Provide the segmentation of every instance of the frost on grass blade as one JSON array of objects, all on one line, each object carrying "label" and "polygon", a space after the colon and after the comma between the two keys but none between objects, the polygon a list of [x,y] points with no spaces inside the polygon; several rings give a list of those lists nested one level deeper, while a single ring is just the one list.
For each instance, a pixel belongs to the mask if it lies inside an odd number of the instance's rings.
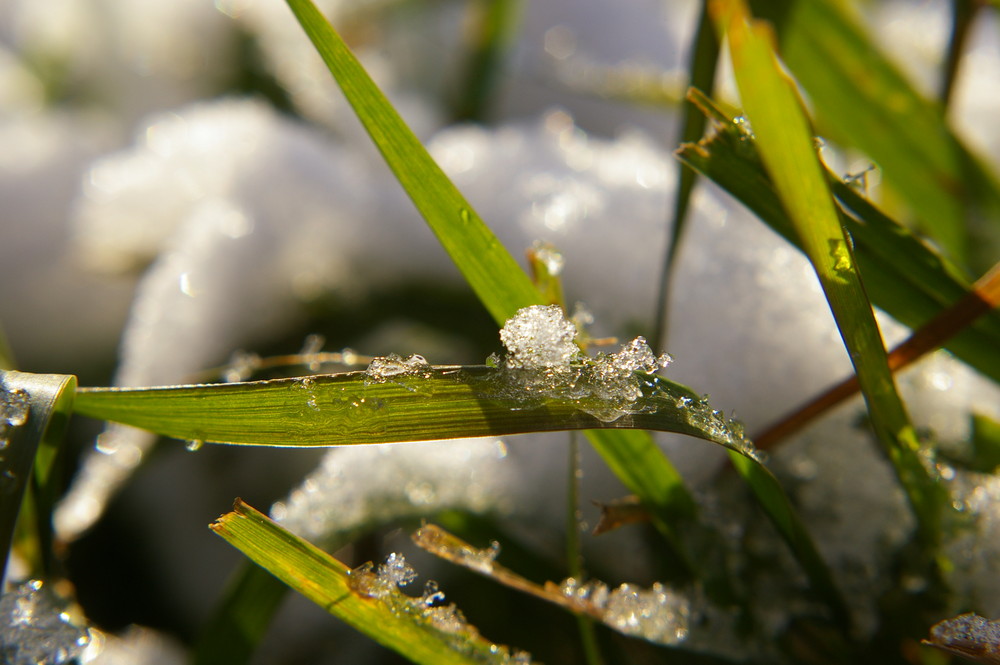
[{"label": "frost on grass blade", "polygon": [[486,643],[476,628],[469,623],[453,603],[445,604],[445,596],[433,579],[427,582],[421,596],[410,596],[400,590],[415,581],[418,575],[401,554],[392,553],[377,567],[368,562],[351,570],[349,574],[349,585],[356,594],[383,602],[393,614],[405,617],[445,634],[449,646],[475,661],[493,665],[528,665],[532,662],[529,653],[516,650],[512,651],[506,646]]},{"label": "frost on grass blade", "polygon": [[396,354],[392,353],[386,356],[374,358],[368,366],[365,373],[366,382],[379,383],[403,377],[414,376],[420,376],[430,369],[428,362],[420,355],[412,354],[404,358]]},{"label": "frost on grass blade", "polygon": [[413,534],[413,541],[421,548],[451,562],[487,576],[504,585],[553,603],[575,613],[587,615],[624,634],[661,644],[674,645],[684,641],[688,636],[691,611],[689,598],[658,583],[647,589],[631,584],[623,584],[612,591],[600,580],[582,583],[571,577],[558,584],[548,583],[542,587],[495,562],[500,547],[494,542],[489,549],[477,549],[450,533],[434,525],[426,524]]},{"label": "frost on grass blade", "polygon": [[89,631],[73,624],[69,616],[62,608],[59,601],[46,584],[39,580],[30,580],[0,596],[0,656],[6,665],[57,665],[73,662],[80,656],[90,640]]}]

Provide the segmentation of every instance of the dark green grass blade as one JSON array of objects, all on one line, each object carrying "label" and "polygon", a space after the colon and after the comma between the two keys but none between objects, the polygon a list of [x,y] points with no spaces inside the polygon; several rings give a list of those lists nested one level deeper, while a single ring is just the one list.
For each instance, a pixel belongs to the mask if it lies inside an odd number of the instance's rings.
[{"label": "dark green grass blade", "polygon": [[989,252],[972,263],[983,270],[995,261],[996,237],[996,216],[1000,208],[1000,197],[995,176],[967,149],[946,124],[941,106],[920,96],[898,70],[879,51],[860,28],[831,0],[767,0],[752,2],[756,14],[772,21],[777,31],[782,59],[807,91],[817,111],[821,131],[840,142],[860,148],[883,169],[883,179],[906,200],[922,227],[961,265],[980,248]]},{"label": "dark green grass blade", "polygon": [[260,566],[327,611],[380,644],[399,653],[413,662],[429,665],[471,665],[477,663],[501,663],[503,658],[491,653],[491,644],[477,636],[449,635],[435,628],[419,615],[403,612],[381,599],[368,597],[353,586],[346,566],[321,550],[283,529],[245,503],[238,501],[233,512],[222,516],[210,528]]},{"label": "dark green grass blade", "polygon": [[[690,200],[698,175],[696,170],[681,167],[678,171],[677,193],[673,212],[670,237],[663,262],[654,333],[652,340],[652,348],[666,348],[666,332],[668,328],[669,298],[672,269],[683,235]],[[710,94],[713,89],[719,54],[719,43],[708,13],[708,0],[703,0],[691,56],[691,62],[688,81],[690,86],[706,91]],[[682,105],[683,123],[680,143],[696,142],[705,133],[706,117],[690,99]]]},{"label": "dark green grass blade", "polygon": [[481,122],[487,119],[496,87],[502,71],[504,58],[520,24],[523,0],[475,0],[471,7],[477,14],[472,34],[472,41],[463,84],[453,118],[457,122]]},{"label": "dark green grass blade", "polygon": [[751,21],[738,0],[730,3],[731,13],[720,18],[727,31],[735,73],[744,107],[755,132],[761,157],[797,235],[818,276],[855,369],[876,435],[893,465],[916,516],[921,542],[932,555],[938,554],[944,513],[949,504],[946,490],[928,472],[919,458],[919,443],[888,366],[886,351],[859,273],[849,239],[844,235],[827,181],[815,149],[812,132],[793,83],[783,72],[768,41],[769,33],[761,22]]},{"label": "dark green grass blade", "polygon": [[[829,173],[828,179],[837,198],[840,222],[853,240],[855,257],[865,278],[865,285],[873,303],[907,326],[916,329],[965,296],[970,291],[970,284],[953,265],[931,247],[914,237],[910,231],[884,214],[862,195]],[[744,204],[773,229],[801,249],[801,244],[761,162],[756,143],[725,115],[695,91],[700,106],[712,116],[714,131],[698,144],[685,144],[677,153],[680,159],[711,179]],[[977,369],[1000,382],[1000,313],[995,311],[981,317],[947,343],[946,348]]]},{"label": "dark green grass blade", "polygon": [[[40,483],[47,489],[52,459],[62,437],[72,406],[76,380],[74,376],[33,374],[0,370],[0,443],[0,494],[4,498],[0,503],[0,588],[2,583],[25,490],[30,484]],[[48,572],[51,551],[50,503],[40,502],[37,498],[31,505],[30,524],[21,524],[21,530],[34,535],[25,546],[34,573]],[[48,489],[41,496],[49,496]]]}]

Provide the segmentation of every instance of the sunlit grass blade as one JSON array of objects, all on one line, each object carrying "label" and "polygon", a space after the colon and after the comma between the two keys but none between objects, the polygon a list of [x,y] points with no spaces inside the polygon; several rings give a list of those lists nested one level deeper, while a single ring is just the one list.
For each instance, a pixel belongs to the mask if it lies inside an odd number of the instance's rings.
[{"label": "sunlit grass blade", "polygon": [[[884,214],[859,193],[828,173],[839,208],[840,221],[854,242],[854,255],[865,278],[865,285],[872,302],[906,325],[918,329],[951,305],[969,297],[972,287],[954,266],[931,247],[915,238],[909,230]],[[756,143],[741,127],[694,89],[691,94],[713,121],[713,132],[696,144],[684,144],[677,153],[680,159],[714,181],[743,203],[776,231],[801,249],[801,243],[762,163]],[[957,356],[995,380],[1000,381],[1000,312],[989,312],[956,333],[945,346]]]},{"label": "sunlit grass blade", "polygon": [[543,303],[528,278],[463,196],[443,172],[364,70],[344,42],[310,0],[286,0],[399,182],[494,319],[501,323],[521,307]]},{"label": "sunlit grass blade", "polygon": [[245,503],[238,501],[233,512],[224,515],[211,525],[212,530],[242,552],[250,559],[289,586],[336,617],[380,644],[399,653],[413,662],[430,665],[448,664],[463,665],[504,662],[498,648],[477,635],[466,633],[450,634],[434,626],[429,619],[417,612],[400,611],[400,607],[379,597],[371,597],[360,588],[346,566],[318,548],[285,530]]},{"label": "sunlit grass blade", "polygon": [[752,22],[741,0],[731,0],[718,15],[719,24],[726,31],[741,99],[754,131],[762,159],[805,252],[812,263],[826,295],[857,374],[875,432],[894,467],[917,518],[919,534],[928,551],[936,553],[947,496],[943,486],[933,479],[919,458],[917,436],[895,386],[873,311],[862,285],[850,243],[841,227],[826,177],[816,153],[812,132],[792,81],[783,73],[769,41],[771,34],[763,23]]},{"label": "sunlit grass blade", "polygon": [[[50,484],[50,471],[72,407],[76,378],[72,376],[30,374],[21,372],[0,370],[0,490],[4,500],[0,504],[0,588],[2,584],[19,514],[23,517],[19,529],[24,535],[18,544],[34,574],[50,573],[52,551],[51,526],[51,504],[53,491]],[[33,486],[32,501],[21,502],[28,486]]]},{"label": "sunlit grass blade", "polygon": [[[881,167],[884,179],[907,203],[922,227],[961,265],[978,249],[995,248],[996,244],[983,244],[980,236],[1000,208],[1000,196],[995,176],[970,152],[947,126],[941,106],[922,97],[841,8],[839,3],[828,0],[801,2],[766,0],[752,3],[756,15],[774,21],[782,59],[806,90],[816,110],[820,132],[844,144],[858,147]],[[982,259],[991,265],[996,256],[974,257],[973,265],[983,269]]]},{"label": "sunlit grass blade", "polygon": [[[662,378],[644,374],[641,398],[622,406],[596,396],[565,398],[528,393],[505,381],[503,371],[485,366],[429,366],[417,375],[379,382],[360,372],[231,384],[212,384],[135,389],[85,388],[78,390],[76,412],[94,418],[117,422],[184,440],[266,446],[329,446],[430,440],[566,430],[610,428],[659,430],[688,434],[752,455],[752,450],[727,419],[700,402],[695,392]],[[603,415],[613,408],[623,409],[616,419]],[[648,478],[650,487],[662,483],[662,479]]]}]

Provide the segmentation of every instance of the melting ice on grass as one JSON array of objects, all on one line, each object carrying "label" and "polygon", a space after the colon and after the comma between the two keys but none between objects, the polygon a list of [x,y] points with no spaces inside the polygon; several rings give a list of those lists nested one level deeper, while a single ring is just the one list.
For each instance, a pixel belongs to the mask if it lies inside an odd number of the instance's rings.
[{"label": "melting ice on grass", "polygon": [[423,356],[412,354],[404,358],[391,352],[388,356],[374,358],[368,366],[365,373],[366,382],[380,383],[402,377],[420,375],[431,367]]},{"label": "melting ice on grass", "polygon": [[377,568],[370,562],[350,570],[350,586],[356,593],[385,603],[394,615],[408,617],[416,623],[424,625],[444,633],[450,646],[458,652],[480,657],[477,661],[499,665],[530,665],[532,659],[528,653],[521,651],[512,651],[505,646],[486,643],[474,626],[468,623],[454,603],[444,605],[445,595],[440,591],[436,582],[428,581],[421,596],[410,596],[401,592],[401,588],[412,583],[418,575],[401,554],[392,553]]},{"label": "melting ice on grass", "polygon": [[89,641],[88,632],[72,624],[69,617],[59,606],[57,599],[41,581],[31,580],[0,596],[0,655],[6,665],[58,665],[69,662],[79,657]]}]

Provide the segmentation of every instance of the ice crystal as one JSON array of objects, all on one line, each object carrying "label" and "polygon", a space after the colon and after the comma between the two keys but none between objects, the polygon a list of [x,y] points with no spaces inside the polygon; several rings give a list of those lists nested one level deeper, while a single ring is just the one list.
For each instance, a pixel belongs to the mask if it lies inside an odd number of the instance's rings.
[{"label": "ice crystal", "polygon": [[508,368],[535,369],[561,369],[581,353],[575,342],[577,330],[575,325],[566,319],[562,309],[556,305],[543,306],[537,305],[520,309],[514,316],[506,322],[500,333],[500,338],[507,351],[506,363]]},{"label": "ice crystal", "polygon": [[469,623],[453,602],[445,605],[445,596],[434,580],[428,581],[421,596],[415,597],[401,593],[400,588],[416,580],[417,574],[400,553],[392,553],[376,568],[370,561],[349,571],[349,584],[356,594],[381,601],[397,616],[403,616],[447,635],[448,645],[460,653],[468,653],[475,661],[499,665],[530,665],[530,655],[521,651],[512,652],[506,646],[484,642],[487,648],[483,649],[484,641],[475,627]]},{"label": "ice crystal", "polygon": [[0,596],[0,655],[6,665],[60,665],[71,661],[79,656],[89,641],[88,631],[72,624],[68,616],[60,607],[57,599],[43,582],[33,579]]},{"label": "ice crystal", "polygon": [[560,584],[559,589],[563,596],[584,606],[590,613],[595,614],[607,625],[625,634],[639,637],[662,644],[677,644],[687,637],[691,612],[689,599],[668,589],[658,582],[648,589],[629,584],[623,584],[611,591],[604,582],[592,581],[581,583],[573,578],[568,578]]}]

